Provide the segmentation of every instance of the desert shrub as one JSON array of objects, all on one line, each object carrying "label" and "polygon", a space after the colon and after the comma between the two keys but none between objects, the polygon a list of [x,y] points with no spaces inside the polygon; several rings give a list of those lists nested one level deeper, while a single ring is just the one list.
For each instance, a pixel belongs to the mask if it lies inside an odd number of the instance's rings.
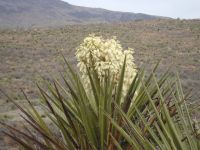
[{"label": "desert shrub", "polygon": [[191,119],[187,101],[188,95],[183,93],[180,81],[178,76],[171,76],[168,70],[158,78],[155,72],[158,65],[150,72],[146,73],[144,69],[136,69],[131,52],[131,50],[123,51],[119,43],[114,39],[108,40],[92,35],[85,39],[78,49],[76,55],[78,59],[78,66],[80,70],[80,76],[70,66],[66,59],[65,61],[68,68],[66,72],[62,77],[63,83],[56,80],[52,82],[46,82],[48,89],[47,91],[38,86],[41,96],[42,106],[48,119],[45,119],[31,103],[27,96],[25,96],[31,107],[23,108],[18,104],[13,101],[18,108],[23,112],[22,116],[27,123],[23,131],[1,123],[10,130],[5,133],[19,143],[24,149],[71,149],[81,149],[85,150],[90,149],[112,150],[117,149],[159,149],[196,150],[200,149],[199,134],[198,123]]}]

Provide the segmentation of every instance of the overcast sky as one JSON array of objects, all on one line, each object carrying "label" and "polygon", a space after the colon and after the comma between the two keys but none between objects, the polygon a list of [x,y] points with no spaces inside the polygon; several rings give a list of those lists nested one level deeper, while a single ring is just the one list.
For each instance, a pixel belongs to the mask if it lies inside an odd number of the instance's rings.
[{"label": "overcast sky", "polygon": [[200,18],[200,0],[63,0],[68,2],[71,4],[82,6],[93,7],[103,8],[111,10],[122,11],[128,12],[143,13],[154,15],[164,16],[168,17],[177,18],[182,18],[189,19],[196,18]]}]

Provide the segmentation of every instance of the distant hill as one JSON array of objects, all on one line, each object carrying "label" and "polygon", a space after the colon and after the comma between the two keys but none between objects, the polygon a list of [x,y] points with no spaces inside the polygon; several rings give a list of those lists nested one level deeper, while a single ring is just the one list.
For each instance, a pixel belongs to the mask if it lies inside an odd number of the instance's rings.
[{"label": "distant hill", "polygon": [[13,27],[25,27],[38,26],[36,27],[45,26],[60,26],[70,24],[94,23],[99,23],[116,22],[120,22],[136,20],[153,19],[158,18],[157,16],[153,16],[139,13],[130,13],[111,11],[103,9],[97,8],[89,8],[85,7],[75,6],[63,1],[59,0],[0,0],[0,27],[6,28]]}]

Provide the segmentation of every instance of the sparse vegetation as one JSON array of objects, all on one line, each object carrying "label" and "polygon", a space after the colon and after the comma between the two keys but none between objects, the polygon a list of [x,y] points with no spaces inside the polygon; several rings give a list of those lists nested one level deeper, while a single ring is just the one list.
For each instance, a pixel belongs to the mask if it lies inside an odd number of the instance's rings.
[{"label": "sparse vegetation", "polygon": [[[153,20],[151,21],[140,21],[121,24],[108,24],[71,26],[67,26],[62,28],[42,29],[36,29],[24,30],[26,29],[1,30],[0,39],[0,78],[0,88],[5,90],[12,97],[19,93],[19,88],[21,88],[28,94],[30,98],[38,98],[37,90],[35,87],[34,79],[38,80],[38,74],[49,81],[52,81],[52,74],[56,79],[59,75],[58,71],[64,74],[64,70],[61,64],[63,64],[59,56],[59,51],[62,50],[68,62],[74,66],[77,62],[74,58],[75,48],[79,45],[81,40],[90,33],[95,33],[104,37],[116,36],[121,42],[124,48],[131,47],[135,47],[135,62],[139,67],[142,64],[148,64],[146,67],[148,72],[150,71],[149,67],[156,63],[160,59],[162,59],[160,66],[158,69],[158,77],[172,64],[172,70],[179,71],[183,82],[184,91],[187,91],[192,88],[194,93],[192,98],[188,96],[188,102],[191,102],[200,98],[200,85],[199,76],[200,72],[198,59],[199,61],[200,46],[197,36],[200,35],[200,30],[198,30],[199,20],[193,20],[189,21],[185,20]],[[1,113],[9,112],[12,108],[10,102],[6,102],[6,98],[0,93],[0,109]],[[37,100],[33,100],[36,101],[35,106],[38,106]],[[21,94],[15,97],[22,97]]]},{"label": "sparse vegetation", "polygon": [[[187,102],[188,94],[184,94],[182,88],[179,77],[174,78],[170,75],[168,70],[158,78],[155,73],[157,66],[153,69],[152,73],[146,74],[144,69],[140,69],[136,72],[135,67],[132,72],[127,72],[126,68],[131,69],[128,65],[133,61],[130,53],[125,53],[124,60],[121,65],[117,65],[115,58],[122,52],[119,44],[112,40],[105,41],[98,37],[90,36],[84,40],[84,42],[78,49],[76,55],[79,61],[80,70],[82,75],[81,79],[78,74],[74,71],[65,59],[68,69],[62,77],[63,83],[56,80],[52,82],[46,82],[47,91],[38,86],[43,104],[43,109],[46,115],[40,113],[34,106],[25,94],[25,97],[30,106],[25,108],[8,97],[21,111],[25,115],[21,116],[28,125],[24,125],[24,130],[1,123],[8,131],[4,133],[20,144],[21,148],[29,150],[45,149],[60,150],[72,149],[95,150],[113,150],[118,149],[122,150],[141,149],[147,150],[151,149],[170,150],[176,149],[183,150],[198,150],[200,147],[200,134],[199,123],[191,118],[189,107]],[[111,48],[117,52],[107,56],[110,58],[105,58],[105,53],[110,51],[106,46],[109,42]],[[110,62],[111,66],[105,69],[97,63],[107,63]],[[130,84],[126,84],[127,76],[132,74],[132,78]],[[112,65],[116,66],[116,71],[120,67],[120,72],[112,72]],[[86,79],[86,75],[88,77],[87,84],[82,81]],[[119,77],[117,81],[114,78]],[[122,89],[127,86],[126,90]]]},{"label": "sparse vegetation", "polygon": [[[200,47],[199,40],[195,37],[200,34],[200,30],[196,30],[193,33],[190,29],[196,29],[200,22],[197,20],[186,21],[188,20],[153,20],[151,21],[147,21],[133,22],[121,24],[110,24],[88,25],[81,25],[67,26],[62,28],[42,29],[33,29],[27,30],[23,29],[1,30],[0,39],[0,61],[1,75],[0,87],[4,89],[9,93],[18,93],[17,91],[18,87],[31,92],[30,97],[37,97],[33,82],[38,76],[38,74],[46,78],[50,78],[49,74],[56,76],[58,71],[63,72],[63,69],[60,64],[59,51],[62,51],[70,63],[75,65],[76,61],[74,58],[75,48],[79,45],[81,40],[90,33],[94,33],[97,35],[101,35],[106,38],[112,36],[116,36],[121,42],[123,47],[135,47],[135,61],[138,66],[142,64],[149,64],[149,66],[156,63],[160,59],[162,59],[161,65],[165,68],[171,65],[176,71],[180,72],[183,82],[184,88],[192,88],[193,92],[198,94],[193,99],[195,100],[200,98],[199,91],[200,84],[199,75],[200,74],[199,63],[195,60],[199,60]],[[3,79],[10,79],[5,82],[1,82]],[[192,86],[187,86],[188,81]],[[171,32],[168,28],[172,28]],[[161,68],[158,72],[162,72]],[[4,98],[0,95],[0,99]]]}]

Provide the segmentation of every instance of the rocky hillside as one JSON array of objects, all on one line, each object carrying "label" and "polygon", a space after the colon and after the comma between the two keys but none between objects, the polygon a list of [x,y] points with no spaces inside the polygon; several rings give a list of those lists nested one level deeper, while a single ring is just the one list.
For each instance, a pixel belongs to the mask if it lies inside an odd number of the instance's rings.
[{"label": "rocky hillside", "polygon": [[0,28],[19,27],[30,27],[35,26],[39,27],[43,26],[61,26],[69,24],[93,23],[106,22],[121,22],[134,20],[154,19],[159,17],[144,14],[128,13],[117,12],[101,9],[95,8],[91,8],[76,6],[70,4],[60,0],[0,0]]},{"label": "rocky hillside", "polygon": [[[51,81],[53,77],[61,79],[60,72],[65,74],[63,67],[63,60],[59,52],[62,51],[62,52],[70,64],[76,66],[75,49],[89,33],[93,33],[108,38],[116,36],[124,48],[130,47],[135,49],[135,53],[134,55],[136,66],[146,66],[148,75],[150,69],[161,59],[161,63],[158,69],[158,74],[163,73],[170,67],[172,72],[180,74],[181,81],[184,87],[184,92],[186,93],[192,90],[191,97],[188,101],[192,102],[200,100],[200,61],[200,20],[164,20],[147,20],[125,23],[82,25],[71,25],[59,28],[42,28],[24,29],[0,30],[0,88],[21,105],[26,105],[26,103],[20,89],[23,89],[31,100],[34,105],[38,107],[38,90],[35,83],[42,85],[41,77]],[[0,92],[0,120],[15,126],[19,126],[23,125],[19,116],[19,110],[12,103],[8,101],[4,94]],[[16,149],[16,145],[9,140],[7,136],[3,136],[3,129],[0,125],[0,150],[7,150]]]}]

